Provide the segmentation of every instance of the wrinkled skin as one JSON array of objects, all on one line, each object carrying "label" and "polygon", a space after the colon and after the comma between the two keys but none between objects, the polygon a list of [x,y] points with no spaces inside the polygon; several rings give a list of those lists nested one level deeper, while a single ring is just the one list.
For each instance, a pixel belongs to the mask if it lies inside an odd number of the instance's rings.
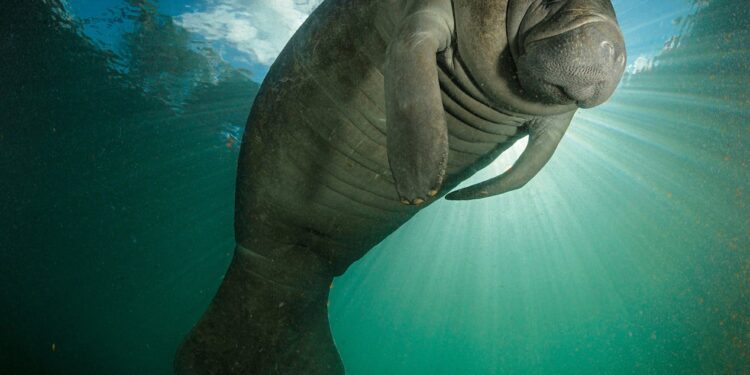
[{"label": "wrinkled skin", "polygon": [[587,108],[604,102],[612,93],[624,70],[625,46],[609,0],[538,1],[520,0],[328,0],[312,14],[273,64],[254,103],[243,140],[238,170],[235,224],[237,247],[232,263],[212,303],[181,346],[174,363],[177,374],[340,374],[345,371],[332,339],[327,319],[327,301],[330,282],[369,250],[425,206],[446,194],[521,138],[529,135],[529,145],[510,171],[491,180],[448,194],[447,199],[479,199],[522,187],[546,164],[563,136],[577,108]]}]

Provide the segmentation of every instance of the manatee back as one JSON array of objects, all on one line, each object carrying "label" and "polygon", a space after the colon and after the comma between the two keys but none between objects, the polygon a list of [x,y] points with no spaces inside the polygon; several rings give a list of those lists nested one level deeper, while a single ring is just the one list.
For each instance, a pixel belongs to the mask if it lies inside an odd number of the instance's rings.
[{"label": "manatee back", "polygon": [[235,225],[237,240],[241,244],[255,237],[272,237],[276,240],[307,244],[348,265],[413,215],[415,211],[400,205],[388,164],[386,150],[383,81],[381,70],[386,44],[375,27],[376,2],[368,0],[325,1],[297,32],[270,69],[253,106],[243,139],[238,170]]}]

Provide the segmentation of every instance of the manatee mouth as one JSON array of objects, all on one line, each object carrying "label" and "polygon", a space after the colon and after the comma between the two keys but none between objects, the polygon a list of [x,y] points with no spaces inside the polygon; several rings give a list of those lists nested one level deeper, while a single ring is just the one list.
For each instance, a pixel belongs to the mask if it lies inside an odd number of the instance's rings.
[{"label": "manatee mouth", "polygon": [[548,87],[546,91],[546,99],[553,103],[560,104],[574,103],[580,108],[589,108],[599,104],[590,99],[597,97],[597,94],[601,91],[601,87],[604,83],[601,81],[576,87],[566,86],[548,81],[544,81],[543,85]]},{"label": "manatee mouth", "polygon": [[579,108],[590,108],[599,104],[596,100],[592,100],[592,98],[596,98],[601,90],[602,82],[598,82],[593,84],[580,87],[564,87],[560,85],[554,85],[564,96],[572,102],[575,102]]},{"label": "manatee mouth", "polygon": [[580,89],[573,89],[567,88],[561,85],[550,83],[553,86],[558,90],[560,95],[569,101],[574,102],[580,106],[585,99],[595,94],[595,85],[588,86]]}]

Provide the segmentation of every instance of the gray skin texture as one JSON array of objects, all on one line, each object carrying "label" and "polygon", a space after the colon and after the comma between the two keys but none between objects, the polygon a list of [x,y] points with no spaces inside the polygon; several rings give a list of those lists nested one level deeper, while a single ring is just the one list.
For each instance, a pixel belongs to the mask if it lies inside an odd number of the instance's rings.
[{"label": "gray skin texture", "polygon": [[535,1],[525,0],[328,0],[317,9],[288,43],[270,70],[253,105],[242,144],[237,179],[235,228],[237,247],[231,265],[211,305],[180,347],[175,360],[176,374],[342,374],[344,370],[328,325],[327,300],[332,280],[421,209],[450,191],[525,135],[530,136],[527,148],[508,173],[448,195],[448,199],[477,199],[520,188],[534,176],[550,158],[578,108],[598,105],[608,99],[622,75],[625,58],[624,44],[611,4],[606,0]]}]

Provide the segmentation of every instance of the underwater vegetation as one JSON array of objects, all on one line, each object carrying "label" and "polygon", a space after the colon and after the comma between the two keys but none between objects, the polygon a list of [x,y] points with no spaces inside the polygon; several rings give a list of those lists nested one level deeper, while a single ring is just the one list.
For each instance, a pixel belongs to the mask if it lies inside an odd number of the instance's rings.
[{"label": "underwater vegetation", "polygon": [[[639,2],[614,1],[627,43],[649,33],[651,22],[674,22],[680,32],[652,54],[631,65],[615,95],[604,106],[580,112],[549,165],[525,189],[481,202],[438,202],[415,217],[333,283],[329,319],[348,374],[741,374],[750,372],[750,210],[748,206],[750,138],[750,8],[738,0],[684,1],[685,16],[649,14]],[[225,61],[221,51],[192,34],[159,9],[166,2],[136,1],[112,2],[104,26],[125,31],[108,45],[84,32],[92,21],[71,16],[68,3],[57,0],[9,1],[0,3],[0,106],[0,374],[168,374],[179,341],[210,302],[233,251],[232,215],[238,142],[260,78]],[[483,180],[504,170],[519,153],[514,149],[466,184]]]}]

